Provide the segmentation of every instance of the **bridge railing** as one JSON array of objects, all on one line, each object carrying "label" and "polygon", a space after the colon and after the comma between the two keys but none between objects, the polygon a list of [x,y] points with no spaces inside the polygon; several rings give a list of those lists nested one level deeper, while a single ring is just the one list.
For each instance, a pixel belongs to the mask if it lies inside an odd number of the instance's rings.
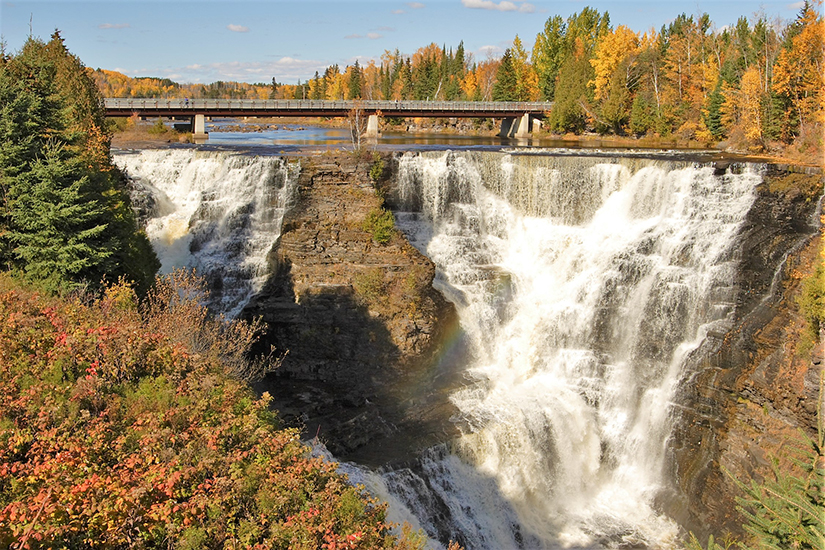
[{"label": "bridge railing", "polygon": [[401,101],[383,100],[268,100],[246,99],[202,99],[106,98],[104,102],[106,109],[117,110],[188,110],[206,112],[213,110],[254,111],[347,111],[358,108],[371,112],[380,111],[443,112],[491,112],[514,115],[529,112],[535,113],[549,111],[553,102],[484,102],[462,101],[425,101],[405,100]]}]

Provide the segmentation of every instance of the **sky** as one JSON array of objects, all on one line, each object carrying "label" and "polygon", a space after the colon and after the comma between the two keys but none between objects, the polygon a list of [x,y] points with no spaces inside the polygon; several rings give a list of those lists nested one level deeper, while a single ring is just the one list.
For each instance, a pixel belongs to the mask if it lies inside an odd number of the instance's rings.
[{"label": "sky", "polygon": [[30,33],[47,41],[55,29],[59,29],[67,47],[89,67],[119,71],[127,75],[169,78],[181,83],[206,83],[222,80],[270,83],[273,77],[280,83],[304,82],[333,63],[342,67],[379,58],[386,49],[408,54],[432,42],[454,49],[463,40],[466,50],[480,60],[503,54],[517,33],[526,47],[531,47],[548,18],[558,14],[565,18],[588,6],[609,13],[613,27],[623,24],[638,32],[661,27],[682,12],[691,15],[707,12],[717,29],[734,24],[741,15],[750,18],[762,12],[770,19],[793,20],[803,3],[795,1],[707,0],[532,1],[508,0],[425,0],[408,2],[392,0],[293,0],[221,1],[199,0],[147,1],[132,0],[78,1],[0,0],[0,34],[8,52],[18,51]]}]

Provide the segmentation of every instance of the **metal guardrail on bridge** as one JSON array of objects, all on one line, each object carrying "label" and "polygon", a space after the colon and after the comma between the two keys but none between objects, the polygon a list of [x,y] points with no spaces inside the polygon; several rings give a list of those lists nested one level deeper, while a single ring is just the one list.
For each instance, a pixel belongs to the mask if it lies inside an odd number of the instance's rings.
[{"label": "metal guardrail on bridge", "polygon": [[200,114],[208,116],[345,116],[354,109],[360,109],[369,114],[380,112],[385,116],[427,117],[513,117],[528,114],[541,117],[552,108],[552,102],[496,102],[440,101],[334,100],[291,100],[205,99],[105,98],[105,110],[109,116],[129,116],[134,113],[144,116],[182,116]]}]

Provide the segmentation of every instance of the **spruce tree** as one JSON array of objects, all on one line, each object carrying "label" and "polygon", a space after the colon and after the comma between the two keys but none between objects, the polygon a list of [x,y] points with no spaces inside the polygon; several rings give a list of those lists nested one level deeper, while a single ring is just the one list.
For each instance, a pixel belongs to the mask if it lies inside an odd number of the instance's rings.
[{"label": "spruce tree", "polygon": [[46,288],[54,291],[68,289],[83,281],[99,282],[107,273],[112,271],[111,258],[116,245],[107,233],[106,210],[101,199],[94,193],[88,176],[81,173],[77,164],[68,157],[63,144],[56,140],[47,144],[41,151],[42,156],[34,162],[29,172],[19,177],[9,192],[9,205],[11,225],[10,235],[17,264],[29,279],[45,283]]},{"label": "spruce tree", "polygon": [[496,80],[493,87],[492,96],[493,101],[516,101],[517,76],[514,68],[511,49],[506,49],[496,74]]},{"label": "spruce tree", "polygon": [[5,268],[12,268],[30,279],[44,282],[51,289],[67,289],[88,281],[94,288],[105,280],[114,281],[122,276],[136,284],[140,292],[150,286],[160,265],[145,234],[139,230],[130,203],[124,178],[111,161],[103,107],[99,92],[80,61],[65,49],[57,31],[49,44],[30,37],[17,55],[4,57],[0,69],[0,189],[3,201],[0,222],[0,260]]}]

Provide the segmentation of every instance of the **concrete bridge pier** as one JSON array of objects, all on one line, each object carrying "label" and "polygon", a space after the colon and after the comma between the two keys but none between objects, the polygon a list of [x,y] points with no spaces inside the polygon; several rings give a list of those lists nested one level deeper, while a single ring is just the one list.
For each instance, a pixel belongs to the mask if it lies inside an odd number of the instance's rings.
[{"label": "concrete bridge pier", "polygon": [[193,137],[196,139],[208,139],[208,134],[205,130],[205,116],[202,114],[195,114],[193,122]]},{"label": "concrete bridge pier", "polygon": [[[499,136],[509,138],[513,137],[521,139],[530,137],[530,132],[536,130],[535,124],[538,123],[540,129],[540,121],[536,120],[531,120],[531,115],[526,113],[519,118],[513,117],[509,117],[502,119],[501,128]],[[531,121],[533,124],[531,127]]]},{"label": "concrete bridge pier", "polygon": [[371,138],[377,138],[380,136],[379,125],[379,118],[377,114],[373,114],[368,116],[367,126],[365,132],[364,137]]}]

